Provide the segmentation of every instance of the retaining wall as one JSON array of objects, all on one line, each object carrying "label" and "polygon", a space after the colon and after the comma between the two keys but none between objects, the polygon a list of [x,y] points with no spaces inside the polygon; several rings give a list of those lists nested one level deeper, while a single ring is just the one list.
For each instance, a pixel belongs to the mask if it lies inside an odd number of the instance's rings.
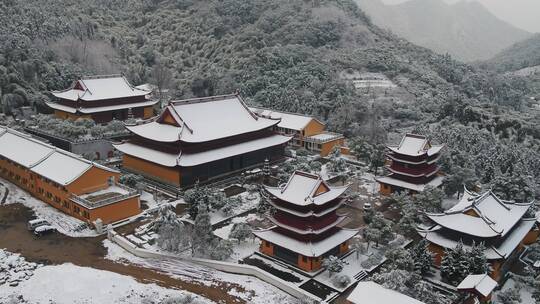
[{"label": "retaining wall", "polygon": [[146,258],[169,258],[181,260],[216,269],[225,272],[237,274],[253,276],[280,289],[297,298],[304,299],[310,299],[319,303],[321,300],[313,295],[281,279],[258,268],[253,266],[213,260],[194,258],[185,258],[170,254],[159,253],[138,247],[122,236],[113,230],[109,230],[108,235],[109,240],[117,244],[132,254],[139,257]]}]

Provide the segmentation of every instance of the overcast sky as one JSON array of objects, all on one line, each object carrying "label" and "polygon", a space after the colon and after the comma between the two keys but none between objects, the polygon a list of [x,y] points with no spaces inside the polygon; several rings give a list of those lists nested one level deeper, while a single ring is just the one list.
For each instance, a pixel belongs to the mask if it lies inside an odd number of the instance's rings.
[{"label": "overcast sky", "polygon": [[[540,0],[475,0],[481,3],[493,13],[493,14],[515,26],[531,32],[540,32]],[[393,4],[405,2],[410,0],[383,0],[384,3]],[[445,2],[454,3],[462,0],[444,0]],[[441,1],[439,0],[431,0],[434,1]],[[464,0],[467,1],[474,1],[472,0]]]}]

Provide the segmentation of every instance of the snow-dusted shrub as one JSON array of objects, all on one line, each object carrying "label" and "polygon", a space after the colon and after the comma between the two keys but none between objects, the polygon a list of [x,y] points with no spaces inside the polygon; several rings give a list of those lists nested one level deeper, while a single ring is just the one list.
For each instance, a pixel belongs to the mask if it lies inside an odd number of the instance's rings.
[{"label": "snow-dusted shrub", "polygon": [[204,303],[191,295],[186,295],[182,296],[169,298],[163,301],[163,304],[200,304]]},{"label": "snow-dusted shrub", "polygon": [[213,242],[213,247],[210,252],[210,258],[217,260],[225,260],[229,258],[233,253],[233,247],[231,242],[227,240],[223,240],[216,238]]},{"label": "snow-dusted shrub", "polygon": [[229,237],[238,240],[238,242],[240,242],[244,241],[250,237],[251,237],[252,233],[251,229],[249,225],[245,223],[235,223],[233,226],[229,235]]},{"label": "snow-dusted shrub", "polygon": [[379,252],[375,252],[369,256],[368,259],[360,263],[363,268],[370,268],[374,266],[379,264],[382,260],[383,256]]},{"label": "snow-dusted shrub", "polygon": [[349,276],[342,274],[337,274],[331,280],[333,285],[338,288],[344,288],[348,286],[351,282],[351,278]]},{"label": "snow-dusted shrub", "polygon": [[514,288],[510,288],[506,290],[502,291],[497,294],[497,302],[495,303],[506,304],[516,304],[523,303],[522,300],[520,293],[521,286],[515,286]]},{"label": "snow-dusted shrub", "polygon": [[328,271],[330,276],[334,275],[332,274],[338,273],[342,271],[345,264],[345,262],[337,257],[332,255],[323,260],[322,266],[327,268]]}]

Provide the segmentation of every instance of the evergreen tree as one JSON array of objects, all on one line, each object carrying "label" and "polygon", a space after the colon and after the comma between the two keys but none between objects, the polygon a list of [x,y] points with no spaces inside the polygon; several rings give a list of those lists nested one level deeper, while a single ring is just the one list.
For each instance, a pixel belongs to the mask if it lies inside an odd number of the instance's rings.
[{"label": "evergreen tree", "polygon": [[187,236],[189,234],[185,226],[181,221],[173,210],[171,205],[166,204],[161,206],[158,212],[158,216],[150,225],[153,230],[157,232],[158,236],[157,241],[158,246],[162,249],[175,252],[184,249],[189,244],[189,240]]},{"label": "evergreen tree", "polygon": [[411,249],[411,254],[414,261],[414,271],[421,275],[425,275],[430,273],[433,265],[434,259],[434,255],[428,248],[428,244],[427,240],[423,239]]},{"label": "evergreen tree", "polygon": [[485,247],[483,243],[478,245],[474,244],[468,252],[467,257],[470,266],[469,270],[470,274],[481,274],[488,273],[489,269],[489,264],[486,257],[484,253]]},{"label": "evergreen tree", "polygon": [[191,242],[192,246],[192,254],[195,256],[205,256],[213,243],[214,236],[212,231],[212,227],[209,214],[208,209],[205,205],[200,204],[197,216],[195,219]]}]

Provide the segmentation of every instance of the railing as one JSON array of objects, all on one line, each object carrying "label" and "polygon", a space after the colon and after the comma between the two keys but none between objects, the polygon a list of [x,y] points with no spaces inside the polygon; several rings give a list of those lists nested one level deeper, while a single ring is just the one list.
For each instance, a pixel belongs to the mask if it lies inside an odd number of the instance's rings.
[{"label": "railing", "polygon": [[78,204],[91,209],[107,205],[113,203],[121,201],[138,195],[137,191],[122,185],[117,184],[118,187],[128,191],[129,192],[125,194],[121,194],[95,201],[91,201],[76,195],[72,195],[70,198],[72,201]]},{"label": "railing", "polygon": [[312,137],[319,135],[317,134],[310,136],[305,137],[302,139],[306,142],[315,143],[325,143],[334,140],[342,138],[344,138],[343,134],[331,132],[326,131],[323,133],[320,134],[330,135],[332,135],[327,138],[322,139],[314,138]]}]

